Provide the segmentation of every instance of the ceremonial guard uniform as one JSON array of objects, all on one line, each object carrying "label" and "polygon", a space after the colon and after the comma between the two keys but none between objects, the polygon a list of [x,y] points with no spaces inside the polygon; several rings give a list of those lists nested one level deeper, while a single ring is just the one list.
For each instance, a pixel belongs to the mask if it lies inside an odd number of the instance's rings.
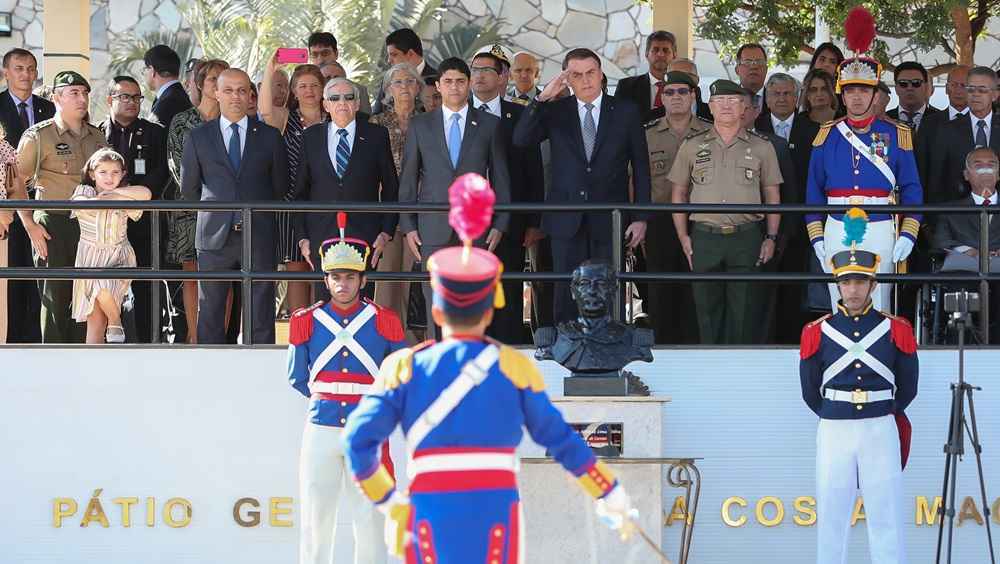
[{"label": "ceremonial guard uniform", "polygon": [[[407,564],[469,564],[475,562],[511,564],[524,563],[524,526],[517,484],[519,462],[515,452],[525,428],[599,502],[598,512],[628,515],[628,499],[614,475],[598,461],[577,432],[567,425],[544,391],[543,379],[532,361],[514,349],[479,335],[455,335],[445,324],[443,342],[430,342],[397,352],[382,364],[377,393],[366,396],[349,418],[345,433],[350,467],[366,496],[388,515],[387,540]],[[472,240],[455,221],[454,207],[451,221],[467,246],[441,249],[429,258],[435,309],[451,316],[482,321],[492,307],[503,307],[502,287],[498,283],[502,263],[490,252],[470,246]],[[399,490],[378,457],[379,446],[399,424],[407,438],[409,499]]]},{"label": "ceremonial guard uniform", "polygon": [[[331,564],[334,560],[334,533],[339,511],[346,508],[353,518],[356,564],[384,563],[385,553],[380,537],[381,520],[370,505],[360,496],[347,471],[343,454],[342,429],[363,395],[369,392],[383,358],[404,347],[404,331],[396,314],[360,297],[353,306],[345,310],[332,303],[319,303],[294,313],[290,321],[289,380],[294,388],[310,399],[300,458],[301,541],[299,563],[304,564]],[[349,270],[364,272],[370,250],[368,244],[356,239],[345,239],[338,238],[325,241],[321,248],[322,271]],[[381,452],[390,471],[387,436],[373,446],[375,454]]]},{"label": "ceremonial guard uniform", "polygon": [[[894,272],[894,263],[904,261],[912,250],[917,237],[921,216],[916,214],[908,214],[902,218],[898,235],[894,215],[873,212],[874,207],[887,204],[918,205],[923,202],[923,193],[914,156],[911,129],[901,124],[869,116],[857,123],[845,117],[824,124],[814,140],[807,181],[806,204],[863,206],[871,215],[867,238],[858,248],[870,251],[884,258],[880,265],[880,273]],[[830,272],[829,258],[846,249],[842,215],[827,215],[825,225],[821,214],[807,214],[805,218],[809,238],[825,271]],[[842,62],[838,68],[837,93],[849,85],[877,86],[882,69],[880,63],[866,56],[858,55]],[[891,285],[881,284],[873,298],[876,310],[890,307]],[[831,305],[834,311],[839,297],[835,285],[830,285]]]},{"label": "ceremonial guard uniform", "polygon": [[[902,472],[909,449],[910,425],[903,412],[917,393],[918,361],[912,328],[907,321],[878,311],[869,299],[863,313],[851,315],[841,301],[836,312],[807,325],[802,331],[800,371],[802,394],[806,403],[820,418],[817,433],[816,475],[818,525],[817,564],[846,564],[848,534],[858,486],[863,494],[872,564],[901,564],[906,562],[902,526],[905,512],[902,491]],[[846,250],[833,256],[833,271],[839,281],[853,276],[874,279],[880,257],[867,251]]]}]

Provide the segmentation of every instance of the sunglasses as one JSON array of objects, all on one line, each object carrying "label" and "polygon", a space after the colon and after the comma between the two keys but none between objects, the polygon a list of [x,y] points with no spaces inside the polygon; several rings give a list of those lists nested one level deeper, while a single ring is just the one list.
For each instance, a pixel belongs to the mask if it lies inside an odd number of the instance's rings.
[{"label": "sunglasses", "polygon": [[691,88],[682,87],[677,89],[665,88],[662,92],[663,96],[667,97],[678,96],[685,96],[691,93]]},{"label": "sunglasses", "polygon": [[356,97],[353,93],[348,94],[332,94],[326,97],[327,101],[335,102],[339,101],[342,99],[346,101],[354,101]]},{"label": "sunglasses", "polygon": [[921,87],[924,83],[924,79],[912,79],[908,80],[904,79],[902,80],[897,80],[896,83],[897,87],[908,88],[917,88]]}]

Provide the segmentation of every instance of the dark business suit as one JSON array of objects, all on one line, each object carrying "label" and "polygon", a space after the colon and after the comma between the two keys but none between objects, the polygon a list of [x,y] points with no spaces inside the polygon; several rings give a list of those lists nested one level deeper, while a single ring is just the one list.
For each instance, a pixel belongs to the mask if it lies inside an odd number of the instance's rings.
[{"label": "dark business suit", "polygon": [[[540,147],[515,147],[512,142],[515,125],[524,112],[524,106],[517,103],[501,100],[500,132],[506,149],[511,191],[511,203],[541,202],[544,198],[544,175]],[[522,302],[519,298],[523,292],[521,281],[505,281],[504,291],[510,302],[508,306],[495,313],[493,322],[487,331],[489,335],[505,343],[516,344],[531,343],[531,337],[524,324],[522,308],[516,306]],[[540,218],[539,214],[513,213],[510,217],[507,230],[494,252],[503,263],[505,272],[520,272],[524,270],[526,250],[523,246],[525,231],[530,227],[540,227]],[[470,104],[475,104],[475,100],[470,100]]]},{"label": "dark business suit", "polygon": [[[247,119],[246,136],[238,171],[231,165],[220,125],[220,119],[205,123],[192,130],[187,137],[181,167],[181,190],[185,200],[225,202],[281,200],[287,192],[288,170],[286,149],[279,131],[255,119]],[[198,213],[195,238],[199,271],[239,269],[242,263],[243,220],[241,212],[210,211]],[[200,344],[223,344],[225,337],[225,305],[230,284],[222,282],[201,282],[199,289],[198,339]],[[274,343],[274,282],[256,282],[252,288],[253,309],[252,330],[254,344]],[[272,213],[255,212],[253,216],[251,250],[253,271],[271,271],[275,269],[274,237],[276,224]],[[238,141],[234,134],[232,142]]]},{"label": "dark business suit", "polygon": [[[925,203],[941,203],[951,201],[968,194],[968,186],[964,181],[963,173],[966,155],[975,147],[973,121],[977,119],[969,111],[966,115],[958,117],[939,128],[936,140],[928,138],[928,143],[934,143],[933,150],[929,150],[928,184],[924,186]],[[988,145],[996,151],[1000,150],[1000,115],[995,111],[992,115]]]},{"label": "dark business suit", "polygon": [[[448,190],[454,180],[464,174],[473,172],[490,179],[498,204],[511,202],[511,187],[506,148],[499,118],[468,106],[457,166],[453,166],[449,153],[442,109],[415,115],[410,122],[405,143],[400,176],[399,199],[400,203],[448,203]],[[430,213],[404,214],[399,217],[400,230],[404,235],[417,230],[422,241],[420,252],[424,268],[429,256],[442,247],[459,242],[445,215]],[[493,217],[492,227],[506,234],[509,227],[509,215],[496,213]],[[429,284],[423,284],[430,320],[431,295]],[[483,245],[488,231],[476,243]]]},{"label": "dark business suit", "polygon": [[[927,119],[936,114],[943,111],[928,104],[925,109],[922,115],[919,126],[916,131],[916,136],[919,136],[923,130],[924,125]],[[899,115],[900,113],[900,108],[896,107],[886,112],[887,116],[892,119],[907,124],[906,120],[901,119]]]},{"label": "dark business suit", "polygon": [[[944,110],[932,114],[926,117],[921,124],[921,135],[915,138],[915,158],[922,186],[925,188],[925,202],[930,203],[940,203],[932,200],[937,195],[929,193],[930,183],[929,176],[933,154],[941,150],[939,146],[941,132],[944,126],[951,121],[950,111]],[[963,114],[957,114],[956,118],[961,116]]]},{"label": "dark business suit", "polygon": [[[631,169],[635,203],[649,203],[651,194],[649,156],[644,130],[641,124],[639,111],[632,102],[604,95],[601,99],[596,138],[591,158],[586,157],[577,97],[572,96],[556,101],[532,102],[516,126],[513,140],[515,145],[523,147],[537,146],[544,139],[550,140],[552,168],[555,172],[546,199],[547,203],[623,203],[629,201],[629,182]],[[554,267],[557,272],[570,272],[587,259],[612,259],[611,217],[609,213],[549,213],[542,216],[542,228],[551,238]],[[576,318],[576,308],[570,297],[567,284],[562,284],[555,294],[554,314],[556,322]],[[623,225],[648,219],[646,214],[623,214]]]},{"label": "dark business suit", "polygon": [[[8,343],[29,343],[42,341],[39,322],[41,305],[38,284],[31,280],[9,280],[7,288]],[[34,267],[30,240],[19,219],[15,213],[15,220],[10,224],[8,232],[8,264],[12,267]],[[7,141],[12,147],[16,148],[25,129],[23,125],[17,108],[9,90],[4,90],[0,95],[0,119]],[[54,117],[55,108],[53,103],[41,97],[32,95],[33,123],[37,123]]]},{"label": "dark business suit", "polygon": [[[124,129],[115,124],[108,118],[99,125],[109,145],[125,157],[129,184],[145,186],[151,190],[153,200],[161,199],[170,174],[167,165],[166,130],[158,124],[140,118]],[[150,342],[151,332],[151,286],[158,286],[156,282],[133,281],[131,287],[135,300],[130,309],[126,308],[123,320],[129,342]],[[145,212],[139,220],[128,224],[128,238],[136,254],[138,267],[151,267],[151,212]],[[136,174],[136,159],[143,160],[145,173]]]},{"label": "dark business suit", "polygon": [[[384,84],[380,84],[375,101],[371,106],[371,114],[373,115],[381,113],[385,108],[382,102],[383,98],[385,97]],[[438,74],[437,70],[425,61],[425,65],[421,73],[421,77],[425,79],[431,76],[435,76]],[[423,88],[423,82],[419,85]]]},{"label": "dark business suit", "polygon": [[151,110],[157,121],[163,126],[165,130],[169,130],[170,123],[175,115],[192,107],[190,99],[187,93],[184,89],[181,83],[177,82],[168,87],[164,92],[162,96],[155,98],[152,104]]},{"label": "dark business suit", "polygon": [[[307,128],[303,133],[303,148],[292,199],[300,201],[327,202],[396,202],[398,198],[398,180],[391,151],[388,132],[384,127],[355,119],[355,133],[347,168],[343,177],[339,176],[330,155],[330,131],[334,131],[334,139],[340,142],[336,132],[339,127],[331,122]],[[323,241],[339,235],[335,212],[322,213],[296,213],[292,217],[296,241],[309,239],[312,262],[317,272],[321,270],[320,248]],[[345,234],[372,244],[380,233],[395,234],[398,218],[396,213],[371,214],[367,213],[350,213]]]},{"label": "dark business suit", "polygon": [[633,102],[640,113],[640,118],[643,123],[665,116],[665,110],[662,105],[654,109],[652,97],[652,84],[648,72],[640,75],[625,78],[618,82],[614,95],[616,99],[627,99]]}]

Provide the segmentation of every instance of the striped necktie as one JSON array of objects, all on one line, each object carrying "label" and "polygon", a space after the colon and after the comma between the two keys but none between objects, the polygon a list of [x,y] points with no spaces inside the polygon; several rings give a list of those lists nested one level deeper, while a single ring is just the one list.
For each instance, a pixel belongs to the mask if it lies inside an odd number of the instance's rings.
[{"label": "striped necktie", "polygon": [[342,178],[345,176],[350,156],[350,149],[348,145],[347,136],[348,133],[346,129],[338,129],[337,133],[340,137],[336,150],[337,175]]}]

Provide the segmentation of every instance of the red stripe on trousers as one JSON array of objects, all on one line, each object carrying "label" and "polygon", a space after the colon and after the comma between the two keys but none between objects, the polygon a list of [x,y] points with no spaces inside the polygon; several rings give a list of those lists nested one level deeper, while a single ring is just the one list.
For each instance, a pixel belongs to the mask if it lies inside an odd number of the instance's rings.
[{"label": "red stripe on trousers", "polygon": [[519,502],[516,501],[511,504],[511,511],[509,520],[510,526],[510,539],[508,545],[507,564],[520,564],[519,559],[519,537],[520,533],[519,528]]},{"label": "red stripe on trousers", "polygon": [[505,529],[503,525],[498,524],[491,527],[488,538],[486,564],[503,564],[503,559],[504,535]]}]

